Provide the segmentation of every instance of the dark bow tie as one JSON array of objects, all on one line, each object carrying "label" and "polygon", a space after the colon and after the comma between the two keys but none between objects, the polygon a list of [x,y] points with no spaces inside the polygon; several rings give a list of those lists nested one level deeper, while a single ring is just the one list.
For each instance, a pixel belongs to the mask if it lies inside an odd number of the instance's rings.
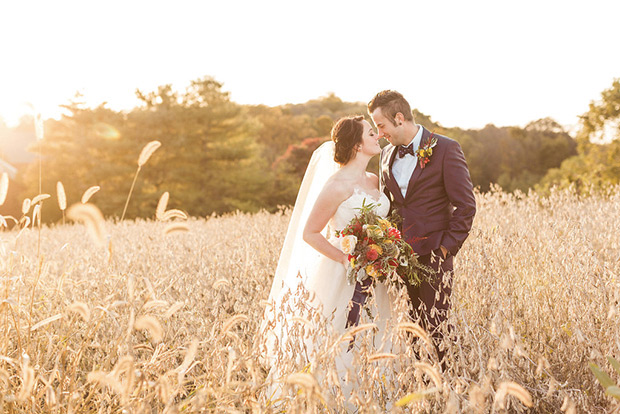
[{"label": "dark bow tie", "polygon": [[402,146],[402,145],[398,147],[398,152],[399,158],[403,158],[406,154],[416,155],[414,153],[413,147],[413,143],[408,146]]}]

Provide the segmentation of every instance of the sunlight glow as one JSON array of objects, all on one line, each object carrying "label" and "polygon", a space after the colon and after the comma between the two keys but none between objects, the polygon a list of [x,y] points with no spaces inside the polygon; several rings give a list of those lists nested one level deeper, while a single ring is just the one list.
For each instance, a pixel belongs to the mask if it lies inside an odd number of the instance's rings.
[{"label": "sunlight glow", "polygon": [[[117,110],[137,107],[136,88],[147,92],[167,83],[182,91],[190,81],[205,76],[214,76],[238,103],[274,105],[305,102],[333,92],[343,100],[367,102],[377,91],[388,88],[400,90],[416,108],[446,126],[480,128],[489,123],[497,125],[521,125],[549,115],[565,126],[575,125],[588,106],[620,73],[620,54],[616,53],[616,16],[620,15],[619,1],[594,1],[585,6],[581,3],[525,0],[516,4],[489,0],[429,2],[389,1],[380,4],[364,0],[355,2],[320,0],[303,4],[277,0],[262,2],[181,2],[173,6],[164,2],[149,2],[146,16],[143,2],[82,2],[77,1],[39,2],[7,2],[0,7],[0,15],[9,17],[0,24],[0,37],[14,40],[3,45],[3,63],[0,69],[0,117],[13,126],[25,112],[23,101],[34,102],[45,117],[58,117],[65,111],[59,106],[68,103],[77,91],[83,93],[86,105],[93,107],[107,102],[107,107]],[[597,30],[575,30],[580,27]]]},{"label": "sunlight glow", "polygon": [[102,139],[115,140],[120,138],[120,132],[116,128],[106,123],[100,122],[95,124],[94,129],[95,134]]}]

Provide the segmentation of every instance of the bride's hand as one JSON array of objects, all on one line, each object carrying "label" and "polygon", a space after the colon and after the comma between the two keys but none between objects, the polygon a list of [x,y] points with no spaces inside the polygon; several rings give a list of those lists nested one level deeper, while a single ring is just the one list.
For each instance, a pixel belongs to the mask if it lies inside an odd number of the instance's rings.
[{"label": "bride's hand", "polygon": [[349,262],[348,255],[343,253],[342,257],[341,262],[346,269],[349,266]]}]

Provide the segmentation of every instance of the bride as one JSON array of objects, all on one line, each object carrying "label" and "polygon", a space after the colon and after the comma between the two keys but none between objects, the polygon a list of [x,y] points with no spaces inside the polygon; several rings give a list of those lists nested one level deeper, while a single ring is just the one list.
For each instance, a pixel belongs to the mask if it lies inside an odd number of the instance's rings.
[{"label": "bride", "polygon": [[[297,367],[305,367],[306,372],[319,372],[318,360],[325,357],[326,350],[332,349],[342,392],[346,399],[351,387],[345,379],[350,376],[353,359],[347,343],[329,347],[329,339],[345,333],[355,287],[347,283],[346,270],[349,256],[340,249],[340,239],[335,237],[335,231],[342,230],[358,212],[361,205],[373,203],[377,215],[384,216],[389,213],[389,199],[379,189],[379,177],[365,171],[371,158],[380,153],[379,137],[368,122],[361,116],[338,119],[331,132],[331,141],[323,144],[313,154],[300,188],[278,264],[261,330],[266,336],[266,353],[271,368],[270,375],[275,381],[281,381]],[[390,302],[385,285],[377,282],[372,295],[374,319],[386,321],[390,316]],[[281,390],[270,390],[279,395]]]}]

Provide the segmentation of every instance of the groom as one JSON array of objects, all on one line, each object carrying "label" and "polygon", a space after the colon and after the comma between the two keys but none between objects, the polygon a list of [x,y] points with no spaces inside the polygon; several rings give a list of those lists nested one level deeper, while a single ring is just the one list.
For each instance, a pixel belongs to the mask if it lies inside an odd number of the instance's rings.
[{"label": "groom", "polygon": [[[381,187],[391,201],[391,209],[403,218],[402,231],[404,239],[410,243],[421,263],[434,269],[437,273],[431,276],[430,280],[416,287],[408,286],[408,292],[413,308],[410,314],[414,320],[420,319],[424,327],[439,341],[442,337],[441,324],[447,319],[452,282],[453,260],[469,233],[476,210],[473,188],[465,158],[458,142],[451,139],[431,132],[415,122],[409,103],[396,91],[387,90],[378,93],[368,104],[368,110],[378,130],[379,136],[387,139],[390,143],[381,151],[380,172]],[[443,359],[443,352],[437,349],[440,363]]]}]

